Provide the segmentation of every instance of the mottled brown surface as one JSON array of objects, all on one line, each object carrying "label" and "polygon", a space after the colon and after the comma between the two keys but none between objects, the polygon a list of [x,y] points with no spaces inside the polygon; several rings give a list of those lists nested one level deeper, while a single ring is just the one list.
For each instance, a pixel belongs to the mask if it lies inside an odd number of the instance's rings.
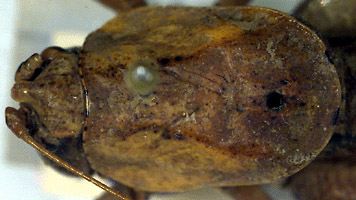
[{"label": "mottled brown surface", "polygon": [[356,17],[355,13],[356,7],[356,1],[352,0],[341,1],[333,0],[323,6],[320,1],[308,1],[296,11],[296,15],[317,30],[324,38],[328,45],[329,58],[335,65],[340,81],[342,89],[342,101],[338,116],[335,120],[336,128],[330,142],[329,143],[315,162],[291,178],[290,185],[299,200],[317,200],[321,199],[326,200],[330,199],[335,200],[349,200],[356,199],[356,164],[356,71],[356,31],[355,27]]},{"label": "mottled brown surface", "polygon": [[[81,56],[80,63],[89,94],[89,114],[84,131],[84,147],[93,168],[102,174],[130,186],[142,190],[168,192],[188,190],[206,186],[226,186],[258,184],[274,181],[292,174],[306,165],[318,154],[328,141],[333,130],[333,119],[340,102],[340,87],[335,70],[326,58],[324,45],[311,31],[298,23],[292,18],[275,11],[257,8],[142,8],[122,15],[112,20],[87,38]],[[139,61],[149,62],[156,66],[161,81],[150,95],[144,96],[139,95],[126,86],[124,79],[125,73]]]},{"label": "mottled brown surface", "polygon": [[356,165],[350,165],[346,162],[338,163],[318,162],[314,162],[309,166],[304,169],[293,178],[291,184],[292,188],[296,195],[297,199],[304,200],[356,200]]},{"label": "mottled brown surface", "polygon": [[299,19],[309,25],[316,30],[322,35],[328,37],[356,37],[356,16],[355,12],[356,8],[356,0],[306,0],[304,4],[303,4],[296,10],[294,15]]}]

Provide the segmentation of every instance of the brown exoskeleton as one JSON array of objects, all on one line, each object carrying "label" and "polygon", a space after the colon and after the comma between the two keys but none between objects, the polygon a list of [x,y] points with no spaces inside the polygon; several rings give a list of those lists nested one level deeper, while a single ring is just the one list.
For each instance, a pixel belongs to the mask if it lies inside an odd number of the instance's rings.
[{"label": "brown exoskeleton", "polygon": [[[16,82],[12,90],[12,97],[21,104],[19,109],[6,108],[6,117],[9,128],[18,136],[33,146],[57,165],[98,185],[119,199],[139,198],[138,194],[132,198],[119,187],[115,190],[89,176],[95,172],[138,191],[149,192],[179,192],[205,187],[221,187],[251,185],[269,183],[290,176],[304,167],[316,157],[328,142],[333,132],[335,118],[340,102],[340,85],[336,70],[325,55],[325,46],[316,34],[293,18],[277,11],[255,7],[224,7],[202,8],[174,7],[141,7],[121,14],[88,36],[83,48],[67,50],[52,47],[32,56],[20,66],[16,74]],[[128,8],[128,1],[120,1]]]},{"label": "brown exoskeleton", "polygon": [[356,29],[355,25],[356,21],[356,17],[355,13],[356,7],[356,0],[331,0],[327,1],[317,0],[307,0],[293,13],[297,18],[309,25],[322,36],[328,47],[328,51],[329,57],[334,64],[338,73],[342,88],[342,101],[339,112],[339,119],[336,123],[336,128],[329,144],[312,164],[304,169],[299,173],[289,179],[289,184],[298,198],[304,200],[317,200],[321,199],[326,200],[352,200],[356,199]]}]

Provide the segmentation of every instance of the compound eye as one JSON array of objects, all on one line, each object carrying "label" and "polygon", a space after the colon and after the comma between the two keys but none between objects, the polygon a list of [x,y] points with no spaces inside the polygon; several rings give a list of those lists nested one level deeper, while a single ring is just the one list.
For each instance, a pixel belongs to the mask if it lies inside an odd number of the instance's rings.
[{"label": "compound eye", "polygon": [[154,90],[156,86],[159,81],[159,76],[158,74],[156,65],[155,65],[151,63],[138,63],[128,68],[130,69],[128,71],[125,76],[125,80],[127,85],[132,91],[141,95],[149,95]]}]

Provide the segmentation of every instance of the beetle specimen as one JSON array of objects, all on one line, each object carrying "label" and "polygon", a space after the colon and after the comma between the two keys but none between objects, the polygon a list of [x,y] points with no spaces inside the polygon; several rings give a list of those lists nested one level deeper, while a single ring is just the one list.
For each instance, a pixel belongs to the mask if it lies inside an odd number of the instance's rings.
[{"label": "beetle specimen", "polygon": [[206,187],[218,187],[252,185],[273,182],[291,175],[304,167],[315,158],[328,142],[333,132],[335,116],[338,112],[341,91],[337,73],[325,54],[325,47],[321,40],[309,29],[291,17],[277,11],[255,7],[225,7],[203,8],[173,7],[143,7],[122,13],[88,36],[82,48],[67,50],[52,47],[32,56],[20,66],[15,76],[16,82],[12,90],[12,97],[21,104],[19,109],[6,108],[6,117],[9,128],[18,136],[32,145],[55,163],[66,169],[91,181],[121,199],[130,199],[129,195],[121,192],[120,185],[116,191],[90,177],[93,172],[140,191],[149,192],[177,192]]}]

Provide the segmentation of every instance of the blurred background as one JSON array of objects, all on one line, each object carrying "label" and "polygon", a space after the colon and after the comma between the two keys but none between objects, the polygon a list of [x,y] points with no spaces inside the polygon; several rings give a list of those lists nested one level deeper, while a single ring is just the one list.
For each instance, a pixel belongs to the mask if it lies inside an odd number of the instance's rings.
[{"label": "blurred background", "polygon": [[[27,200],[31,199],[46,200],[86,200],[93,199],[100,194],[101,190],[83,180],[70,178],[61,175],[49,168],[44,166],[36,152],[30,147],[13,135],[5,125],[4,111],[6,106],[17,106],[10,98],[10,89],[13,83],[15,71],[20,63],[36,52],[41,52],[45,47],[56,45],[64,47],[81,46],[87,34],[98,28],[109,19],[115,16],[115,12],[92,0],[0,0],[0,108],[1,112],[0,121],[0,198],[6,200]],[[206,189],[178,195],[156,195],[150,199],[169,199],[173,200],[184,199],[230,199],[217,189]],[[252,0],[250,4],[274,8],[286,12],[291,12],[302,0]],[[163,5],[176,4],[208,6],[213,4],[216,0],[150,0],[149,3],[159,3]],[[274,199],[293,200],[292,196],[288,192],[274,186],[265,186],[264,188]]]}]

